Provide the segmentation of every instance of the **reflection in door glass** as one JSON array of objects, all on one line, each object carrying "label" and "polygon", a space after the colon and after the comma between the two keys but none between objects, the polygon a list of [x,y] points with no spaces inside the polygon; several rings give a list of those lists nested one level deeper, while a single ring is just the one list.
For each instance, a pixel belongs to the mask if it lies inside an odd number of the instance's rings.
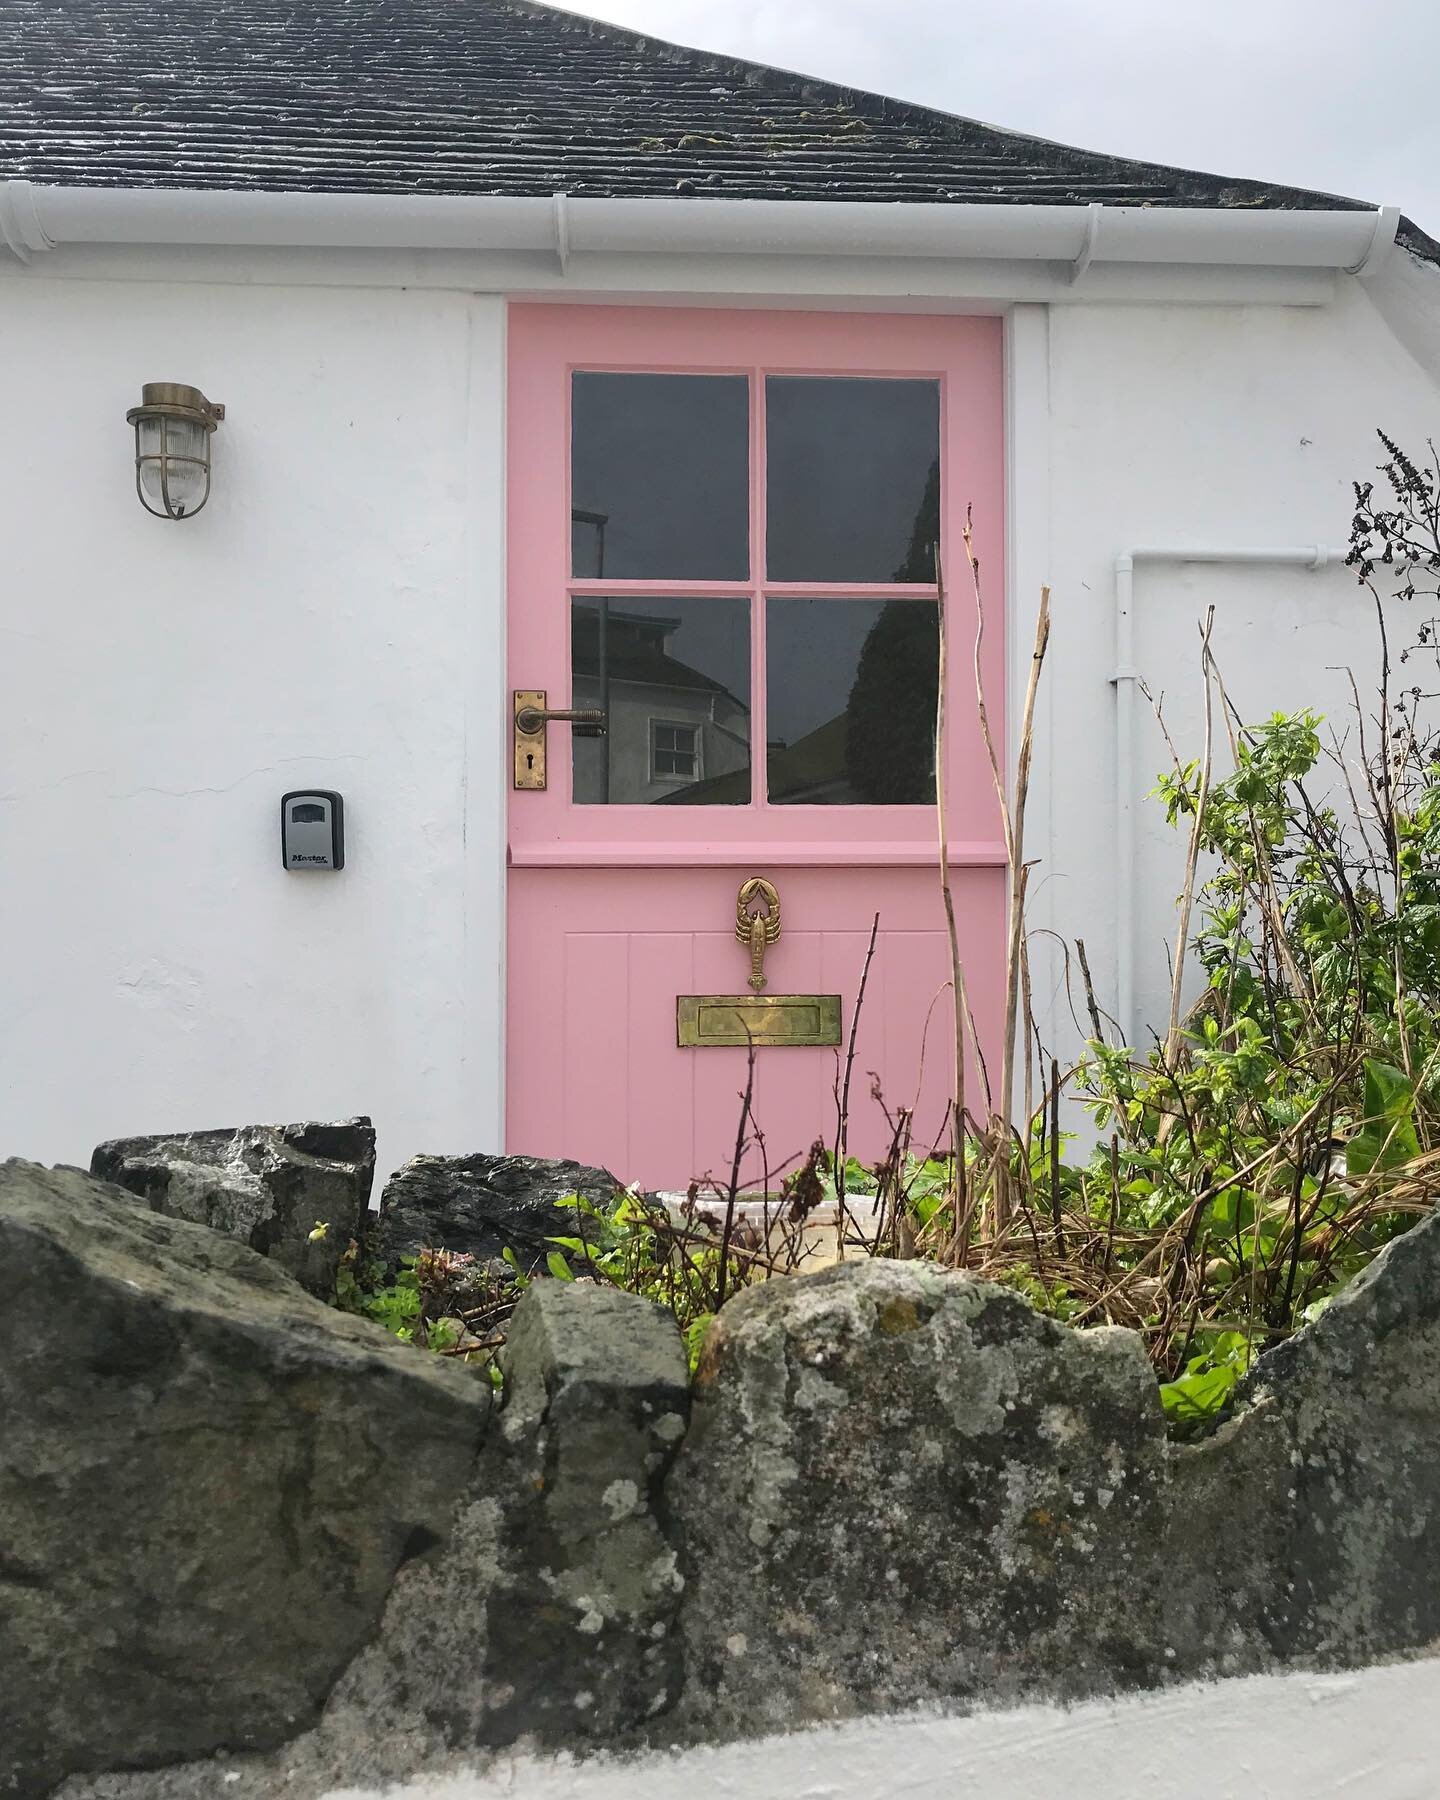
[{"label": "reflection in door glass", "polygon": [[934,583],[933,545],[938,537],[939,453],[939,386],[934,380],[770,377],[766,385],[768,576],[774,581],[903,582]]},{"label": "reflection in door glass", "polygon": [[933,803],[935,797],[933,744],[938,668],[938,614],[935,602],[915,599],[882,602],[770,597],[766,611],[769,799],[772,803],[830,805]]},{"label": "reflection in door glass", "polygon": [[578,708],[598,707],[608,713],[609,731],[604,738],[573,737],[573,797],[577,804],[744,805],[750,803],[750,606],[746,599],[593,598],[571,600],[572,705]]},{"label": "reflection in door glass", "polygon": [[749,573],[749,472],[748,379],[743,376],[703,376],[579,371],[573,375],[571,437],[572,576],[580,578],[700,580],[746,580]]}]

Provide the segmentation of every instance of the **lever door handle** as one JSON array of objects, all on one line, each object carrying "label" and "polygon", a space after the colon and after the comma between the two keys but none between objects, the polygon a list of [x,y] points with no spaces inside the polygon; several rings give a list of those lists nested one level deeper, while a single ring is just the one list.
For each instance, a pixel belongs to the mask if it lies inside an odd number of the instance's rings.
[{"label": "lever door handle", "polygon": [[515,712],[516,730],[530,736],[538,734],[551,722],[567,722],[582,728],[576,735],[591,736],[604,736],[608,717],[603,709],[554,709],[542,706],[524,705]]},{"label": "lever door handle", "polygon": [[518,790],[544,790],[547,785],[547,727],[552,722],[570,723],[576,736],[600,737],[606,734],[607,714],[603,709],[583,708],[549,708],[545,690],[517,690],[512,691],[512,715],[514,764],[513,785]]}]

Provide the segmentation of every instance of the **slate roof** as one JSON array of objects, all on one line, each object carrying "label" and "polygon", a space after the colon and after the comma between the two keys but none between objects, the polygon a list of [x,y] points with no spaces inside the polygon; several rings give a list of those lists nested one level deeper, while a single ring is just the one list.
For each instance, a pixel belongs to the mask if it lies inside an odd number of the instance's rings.
[{"label": "slate roof", "polygon": [[1232,180],[1080,151],[918,106],[667,43],[523,0],[0,0],[0,176],[69,185],[465,195],[670,196],[691,193],[742,198],[1362,209],[1366,203],[1254,181]]}]

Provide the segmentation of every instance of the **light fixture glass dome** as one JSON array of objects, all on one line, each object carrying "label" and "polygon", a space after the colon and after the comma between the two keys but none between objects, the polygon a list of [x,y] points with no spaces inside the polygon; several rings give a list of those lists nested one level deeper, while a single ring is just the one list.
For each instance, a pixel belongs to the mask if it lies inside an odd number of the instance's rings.
[{"label": "light fixture glass dome", "polygon": [[179,383],[146,383],[142,390],[142,404],[126,413],[128,421],[134,426],[137,493],[148,512],[177,521],[193,516],[203,508],[209,496],[211,476],[210,438],[224,413],[224,407],[210,403],[199,389]]}]

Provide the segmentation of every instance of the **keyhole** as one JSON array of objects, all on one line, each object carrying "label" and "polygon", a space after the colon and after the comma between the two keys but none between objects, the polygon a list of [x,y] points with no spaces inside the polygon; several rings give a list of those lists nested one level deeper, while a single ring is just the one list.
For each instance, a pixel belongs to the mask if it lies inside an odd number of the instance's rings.
[{"label": "keyhole", "polygon": [[534,763],[534,757],[533,752],[527,754],[526,760],[527,764],[527,771],[533,771]]}]

